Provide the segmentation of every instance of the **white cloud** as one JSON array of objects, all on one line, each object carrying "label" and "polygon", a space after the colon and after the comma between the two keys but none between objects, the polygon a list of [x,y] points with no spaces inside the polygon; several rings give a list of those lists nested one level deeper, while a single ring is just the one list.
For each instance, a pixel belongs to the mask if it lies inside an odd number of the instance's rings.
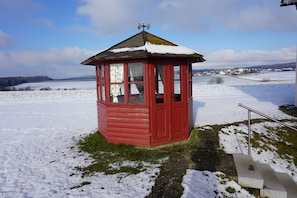
[{"label": "white cloud", "polygon": [[275,30],[276,31],[288,31],[297,30],[297,25],[293,19],[297,17],[297,12],[293,9],[285,9],[280,7],[280,2],[276,0],[269,1],[265,0],[252,0],[248,1],[228,0],[209,0],[205,1],[189,0],[182,1],[180,0],[164,0],[159,5],[160,12],[159,13],[159,18],[164,19],[167,24],[172,26],[177,25],[181,27],[193,28],[199,31],[203,30],[212,26],[237,29],[243,31]]},{"label": "white cloud", "polygon": [[78,76],[90,75],[94,75],[93,67],[89,67],[81,65],[80,63],[87,58],[88,58],[98,52],[96,52],[87,50],[76,47],[67,47],[61,50],[59,49],[33,50],[28,50],[13,52],[0,52],[0,63],[1,77],[8,76],[20,76],[47,75],[54,78],[60,78]]},{"label": "white cloud", "polygon": [[11,37],[7,34],[3,32],[0,30],[0,49],[6,47],[8,47],[11,43]]},{"label": "white cloud", "polygon": [[91,26],[101,32],[110,33],[119,32],[131,27],[135,27],[138,22],[146,21],[152,24],[156,24],[165,27],[179,29],[186,31],[198,32],[203,31],[207,31],[213,27],[231,28],[243,31],[257,31],[261,30],[286,31],[297,31],[297,25],[293,19],[297,17],[297,13],[295,9],[280,7],[280,2],[277,0],[266,1],[268,0],[252,0],[248,1],[228,0],[174,0],[151,1],[147,0],[142,1],[134,0],[81,0],[81,4],[77,9],[77,14],[85,16],[90,19]]},{"label": "white cloud", "polygon": [[228,0],[228,7],[224,6],[223,9],[216,10],[216,14],[214,16],[215,20],[220,24],[224,26],[244,31],[253,31],[270,30],[283,32],[288,31],[296,31],[297,27],[296,23],[291,19],[297,17],[297,12],[293,9],[286,9],[280,6],[280,2],[276,0],[269,1],[263,0],[240,1],[232,0]]},{"label": "white cloud", "polygon": [[[78,76],[91,75],[95,75],[94,67],[81,65],[80,62],[99,52],[90,51],[76,47],[67,47],[63,49],[32,50],[12,52],[0,52],[0,63],[1,77],[10,76],[20,76],[47,75],[53,78],[61,78]],[[296,61],[296,47],[289,47],[278,50],[255,50],[237,51],[230,49],[201,53],[205,56],[206,62],[194,64],[194,68],[228,68],[240,66],[247,66],[267,64],[282,63]]]},{"label": "white cloud", "polygon": [[114,33],[118,33],[129,27],[136,28],[138,23],[142,21],[141,15],[143,14],[143,10],[148,9],[145,3],[149,1],[129,0],[99,0],[101,1],[95,0],[81,0],[82,5],[77,8],[77,14],[88,17],[89,18],[91,27],[97,28],[98,33],[108,33],[106,34]]},{"label": "white cloud", "polygon": [[292,62],[296,61],[296,47],[286,47],[288,48],[283,48],[279,50],[248,50],[239,52],[232,49],[226,49],[207,53],[203,54],[206,60],[205,62],[201,63],[194,64],[194,68],[198,69],[199,68],[230,68],[240,66],[266,65],[268,64],[283,63]]}]

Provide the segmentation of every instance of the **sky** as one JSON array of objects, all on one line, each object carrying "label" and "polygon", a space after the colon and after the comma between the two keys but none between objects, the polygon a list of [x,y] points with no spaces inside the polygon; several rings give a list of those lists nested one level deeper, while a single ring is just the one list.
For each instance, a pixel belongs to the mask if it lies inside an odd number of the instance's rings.
[{"label": "sky", "polygon": [[0,0],[0,77],[47,75],[52,78],[62,78],[94,75],[94,67],[80,65],[82,61],[97,53],[118,43],[140,32],[138,28],[139,23],[151,24],[149,32],[172,42],[192,49],[203,55],[206,61],[202,63],[193,64],[194,69],[202,68],[228,68],[244,66],[292,62],[296,61],[297,31],[297,11],[295,6],[280,7],[280,0],[250,0],[246,1],[230,0],[110,0]]}]

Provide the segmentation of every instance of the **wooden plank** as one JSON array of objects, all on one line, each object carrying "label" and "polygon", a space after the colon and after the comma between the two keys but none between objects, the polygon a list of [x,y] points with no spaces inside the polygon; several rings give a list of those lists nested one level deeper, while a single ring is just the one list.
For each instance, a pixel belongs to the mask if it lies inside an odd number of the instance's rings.
[{"label": "wooden plank", "polygon": [[138,129],[134,128],[130,128],[116,127],[109,127],[108,129],[108,133],[114,133],[125,134],[123,133],[129,134],[133,134],[137,135],[139,134],[143,135],[144,134],[148,134],[150,133],[149,128]]},{"label": "wooden plank", "polygon": [[144,138],[145,136],[145,138],[149,137],[149,134],[137,134],[129,133],[113,132],[109,132],[109,138],[117,137],[122,138],[136,139],[140,140]]},{"label": "wooden plank", "polygon": [[102,136],[106,137],[107,133],[107,126],[106,113],[106,109],[105,105],[100,104],[102,103],[97,102],[97,106],[98,118],[98,128],[99,132],[103,135]]},{"label": "wooden plank", "polygon": [[148,108],[137,108],[128,107],[124,108],[108,108],[107,111],[107,117],[125,118],[132,118],[149,119],[149,113]]},{"label": "wooden plank", "polygon": [[135,113],[140,113],[147,114],[149,111],[148,107],[145,106],[141,107],[137,107],[130,105],[132,106],[127,105],[129,106],[117,106],[119,107],[112,106],[108,106],[108,108],[107,108],[109,112],[128,113],[126,112]]},{"label": "wooden plank", "polygon": [[149,117],[148,113],[146,114],[134,112],[130,112],[128,111],[124,113],[115,111],[110,112],[109,110],[107,113],[108,118],[109,117],[114,117],[129,118],[144,118],[148,119]]},{"label": "wooden plank", "polygon": [[107,115],[108,117],[121,118],[127,118],[131,119],[135,118],[144,119],[149,119],[149,115],[147,114],[132,113],[126,112],[127,113],[112,112],[108,112]]},{"label": "wooden plank", "polygon": [[193,102],[192,97],[188,99],[188,105],[187,103],[188,107],[188,126],[187,124],[188,128],[188,133],[190,133],[194,126],[194,122],[193,111]]},{"label": "wooden plank", "polygon": [[149,119],[145,118],[130,118],[124,117],[126,118],[118,117],[108,117],[107,120],[108,118],[108,122],[124,123],[128,123],[143,124],[149,124]]},{"label": "wooden plank", "polygon": [[148,124],[144,124],[138,123],[140,124],[130,123],[118,123],[120,122],[116,123],[117,122],[111,123],[109,121],[108,125],[108,129],[111,130],[113,128],[125,129],[123,128],[134,130],[132,129],[144,130],[142,129],[146,129],[150,128],[148,126]]}]

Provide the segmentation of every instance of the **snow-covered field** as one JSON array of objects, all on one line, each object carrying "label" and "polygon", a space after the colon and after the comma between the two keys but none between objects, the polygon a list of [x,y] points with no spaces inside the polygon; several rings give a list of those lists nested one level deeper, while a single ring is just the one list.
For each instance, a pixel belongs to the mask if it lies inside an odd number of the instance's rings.
[{"label": "snow-covered field", "polygon": [[[97,127],[96,98],[95,81],[82,81],[80,82],[49,82],[25,84],[18,86],[17,88],[30,86],[35,91],[22,91],[0,92],[0,198],[7,197],[143,197],[149,193],[154,181],[155,176],[159,171],[159,167],[153,166],[145,172],[134,175],[119,174],[111,175],[98,174],[84,179],[72,168],[90,163],[87,159],[85,154],[78,153],[75,149],[70,149],[74,144],[73,137],[77,138],[81,135],[93,132]],[[232,77],[223,75],[224,84],[207,84],[211,77],[194,77],[193,83],[195,125],[202,126],[210,124],[217,124],[230,123],[247,119],[247,111],[237,105],[241,103],[276,118],[291,118],[277,109],[279,105],[294,103],[295,77],[295,72],[276,72],[253,75],[249,75]],[[220,184],[220,173],[203,172],[188,170],[183,183],[185,190],[183,197],[204,197],[208,192],[224,190],[226,185]],[[241,189],[234,181],[224,182],[238,190],[242,197],[250,197],[245,190]],[[223,137],[229,146],[222,144],[231,153],[241,152],[235,147],[230,147],[231,135],[228,143],[228,137]],[[74,188],[85,181],[91,182],[91,184],[76,188]],[[52,87],[51,91],[39,91],[40,88]],[[256,153],[252,153],[253,157],[257,157]],[[262,155],[261,160],[268,156]],[[252,118],[258,117],[252,113]],[[200,186],[198,192],[196,186]],[[280,165],[276,168],[282,169]]]}]

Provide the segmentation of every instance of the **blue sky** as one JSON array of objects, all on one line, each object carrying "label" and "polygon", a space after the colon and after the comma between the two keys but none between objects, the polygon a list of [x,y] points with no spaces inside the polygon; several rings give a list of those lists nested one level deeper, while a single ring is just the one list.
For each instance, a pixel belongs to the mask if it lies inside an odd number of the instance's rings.
[{"label": "blue sky", "polygon": [[149,32],[180,45],[193,49],[204,55],[207,62],[195,64],[194,68],[219,68],[291,62],[296,60],[297,32],[297,11],[295,6],[280,7],[280,0],[250,0],[246,1],[234,0],[104,0],[0,0],[0,77],[15,76],[47,75],[53,78],[59,78],[90,75],[94,75],[94,68],[80,65],[81,61],[139,32],[137,28],[139,22],[151,23]]}]

